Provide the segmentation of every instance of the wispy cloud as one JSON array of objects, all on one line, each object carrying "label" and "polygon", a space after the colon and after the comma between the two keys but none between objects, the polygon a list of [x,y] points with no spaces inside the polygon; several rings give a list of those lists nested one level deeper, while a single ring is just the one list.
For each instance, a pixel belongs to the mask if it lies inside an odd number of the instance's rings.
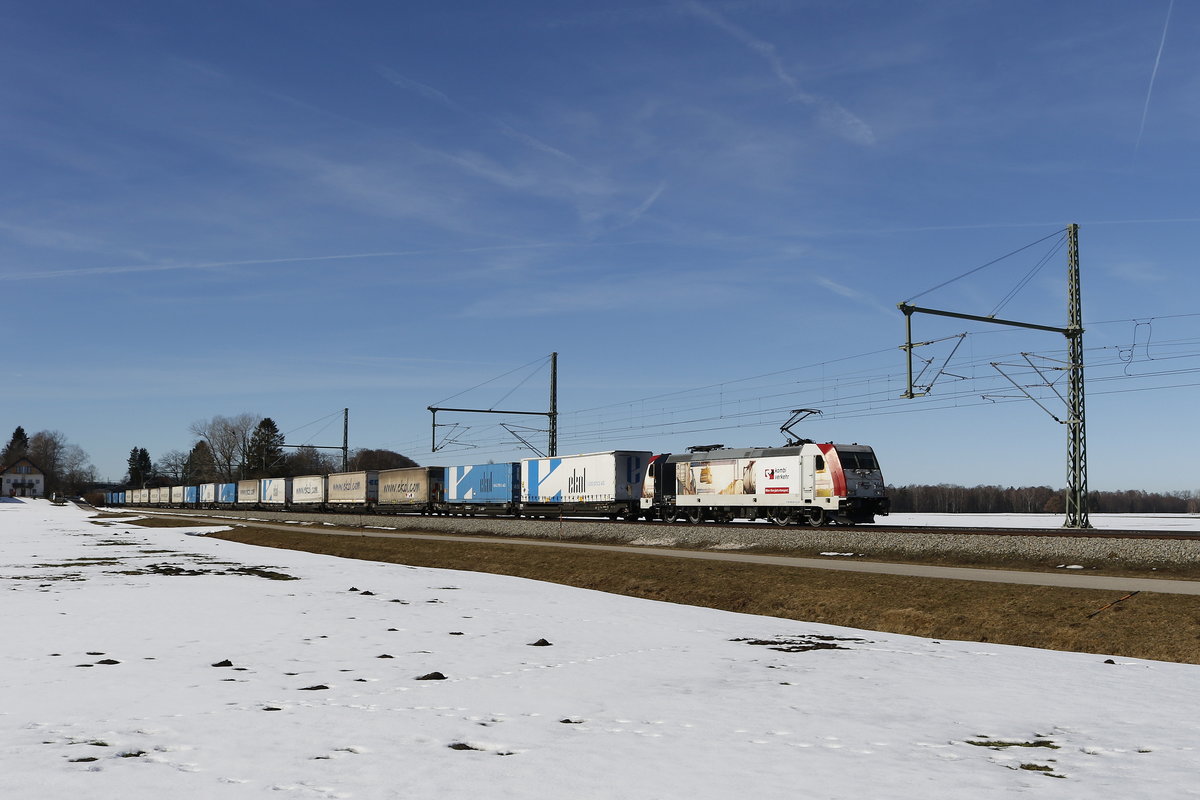
[{"label": "wispy cloud", "polygon": [[653,192],[638,206],[630,212],[629,218],[629,223],[634,222],[649,210],[655,204],[666,188],[667,184],[664,182],[659,184]]},{"label": "wispy cloud", "polygon": [[767,63],[778,80],[791,92],[788,102],[798,102],[818,109],[821,124],[836,135],[854,143],[866,146],[875,144],[876,138],[872,128],[866,122],[837,102],[814,94],[805,90],[798,79],[790,72],[774,44],[758,37],[727,19],[717,11],[695,0],[690,0],[683,6],[696,16],[718,28],[755,53]]},{"label": "wispy cloud", "polygon": [[846,286],[821,275],[812,277],[815,283],[833,293],[859,304],[881,312],[892,317],[895,313],[895,306],[890,306],[854,288]]},{"label": "wispy cloud", "polygon": [[1135,157],[1138,153],[1144,132],[1154,85],[1163,53],[1173,7],[1174,0],[1169,0],[1167,12],[1158,49],[1153,66],[1146,97],[1134,151]]},{"label": "wispy cloud", "polygon": [[399,87],[414,92],[427,99],[459,112],[466,113],[465,109],[446,94],[435,88],[402,75],[387,67],[379,67],[380,74],[390,82]]},{"label": "wispy cloud", "polygon": [[569,161],[574,162],[575,158],[563,151],[493,116],[471,110],[456,101],[439,89],[404,76],[387,67],[380,67],[379,71],[382,76],[397,87],[414,92],[426,99],[459,113],[485,122],[503,135],[536,151]]},{"label": "wispy cloud", "polygon": [[1127,261],[1113,264],[1107,268],[1108,274],[1117,279],[1132,283],[1160,283],[1167,280],[1167,277],[1160,268],[1148,262],[1140,261]]},{"label": "wispy cloud", "polygon": [[308,256],[296,256],[262,259],[250,259],[219,261],[173,263],[167,262],[82,268],[34,272],[0,273],[0,280],[37,280],[135,273],[214,270],[241,267],[267,266],[281,264],[367,260],[379,258],[422,257],[438,255],[464,255],[515,250],[537,250],[565,246],[555,243],[536,242],[520,244],[487,246],[451,249],[422,249]]},{"label": "wispy cloud", "polygon": [[534,318],[560,316],[576,316],[582,319],[609,319],[612,314],[639,313],[659,307],[663,297],[670,296],[674,304],[691,309],[719,308],[746,301],[751,291],[743,276],[703,271],[689,274],[684,282],[669,275],[640,274],[636,276],[611,274],[601,277],[584,279],[574,272],[568,281],[554,280],[552,285],[516,288],[497,295],[489,295],[464,306],[455,313],[458,317],[487,319],[508,318]]}]

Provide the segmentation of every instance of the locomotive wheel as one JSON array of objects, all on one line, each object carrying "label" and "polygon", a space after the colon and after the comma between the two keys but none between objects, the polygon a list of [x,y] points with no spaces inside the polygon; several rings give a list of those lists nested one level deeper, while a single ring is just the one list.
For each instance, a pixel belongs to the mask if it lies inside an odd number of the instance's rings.
[{"label": "locomotive wheel", "polygon": [[684,517],[690,524],[700,524],[703,520],[703,510],[698,507],[697,508],[688,510],[684,513]]},{"label": "locomotive wheel", "polygon": [[820,527],[826,523],[826,518],[825,509],[817,508],[812,511],[808,516],[806,522],[813,527]]},{"label": "locomotive wheel", "polygon": [[661,517],[664,522],[672,523],[677,522],[682,519],[682,512],[677,509],[664,508],[661,512]]},{"label": "locomotive wheel", "polygon": [[769,519],[776,525],[783,527],[794,523],[794,515],[790,512],[781,509],[770,512]]}]

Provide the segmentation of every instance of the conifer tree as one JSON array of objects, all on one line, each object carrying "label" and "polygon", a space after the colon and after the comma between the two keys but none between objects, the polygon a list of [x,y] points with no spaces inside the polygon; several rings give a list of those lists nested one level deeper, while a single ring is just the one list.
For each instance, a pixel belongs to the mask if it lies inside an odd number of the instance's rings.
[{"label": "conifer tree", "polygon": [[189,453],[186,460],[184,472],[186,476],[185,483],[206,483],[215,482],[217,477],[216,463],[211,449],[204,440],[198,440]]},{"label": "conifer tree", "polygon": [[3,451],[0,451],[0,467],[8,465],[20,458],[28,455],[29,447],[29,439],[22,426],[17,426]]},{"label": "conifer tree", "polygon": [[135,447],[131,450],[128,462],[128,485],[135,488],[141,488],[154,475],[153,465],[148,451],[144,448]]},{"label": "conifer tree", "polygon": [[267,417],[260,421],[251,436],[247,452],[247,474],[251,477],[271,477],[279,472],[284,456],[283,448],[284,436],[280,433],[276,424],[271,418]]}]

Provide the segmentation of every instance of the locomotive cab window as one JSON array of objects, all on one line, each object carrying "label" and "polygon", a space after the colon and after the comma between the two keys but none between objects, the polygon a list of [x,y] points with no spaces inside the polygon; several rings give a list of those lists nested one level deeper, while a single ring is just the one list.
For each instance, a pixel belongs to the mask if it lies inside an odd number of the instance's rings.
[{"label": "locomotive cab window", "polygon": [[839,451],[839,455],[843,468],[847,469],[870,470],[878,470],[879,466],[872,451]]},{"label": "locomotive cab window", "polygon": [[816,455],[814,461],[815,471],[820,472],[825,471],[826,467],[824,457],[821,455]]}]

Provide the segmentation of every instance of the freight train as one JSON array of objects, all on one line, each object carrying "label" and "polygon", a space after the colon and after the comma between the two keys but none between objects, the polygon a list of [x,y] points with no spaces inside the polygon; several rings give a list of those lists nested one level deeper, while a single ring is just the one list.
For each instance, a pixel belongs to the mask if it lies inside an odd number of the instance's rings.
[{"label": "freight train", "polygon": [[105,499],[109,505],[215,509],[227,508],[458,515],[499,515],[528,517],[605,516],[613,519],[706,522],[765,519],[780,525],[868,524],[890,510],[885,484],[873,450],[869,446],[805,443],[783,447],[732,449],[716,446],[695,448],[677,455],[625,450],[452,467],[420,467],[205,484],[108,492]]}]

